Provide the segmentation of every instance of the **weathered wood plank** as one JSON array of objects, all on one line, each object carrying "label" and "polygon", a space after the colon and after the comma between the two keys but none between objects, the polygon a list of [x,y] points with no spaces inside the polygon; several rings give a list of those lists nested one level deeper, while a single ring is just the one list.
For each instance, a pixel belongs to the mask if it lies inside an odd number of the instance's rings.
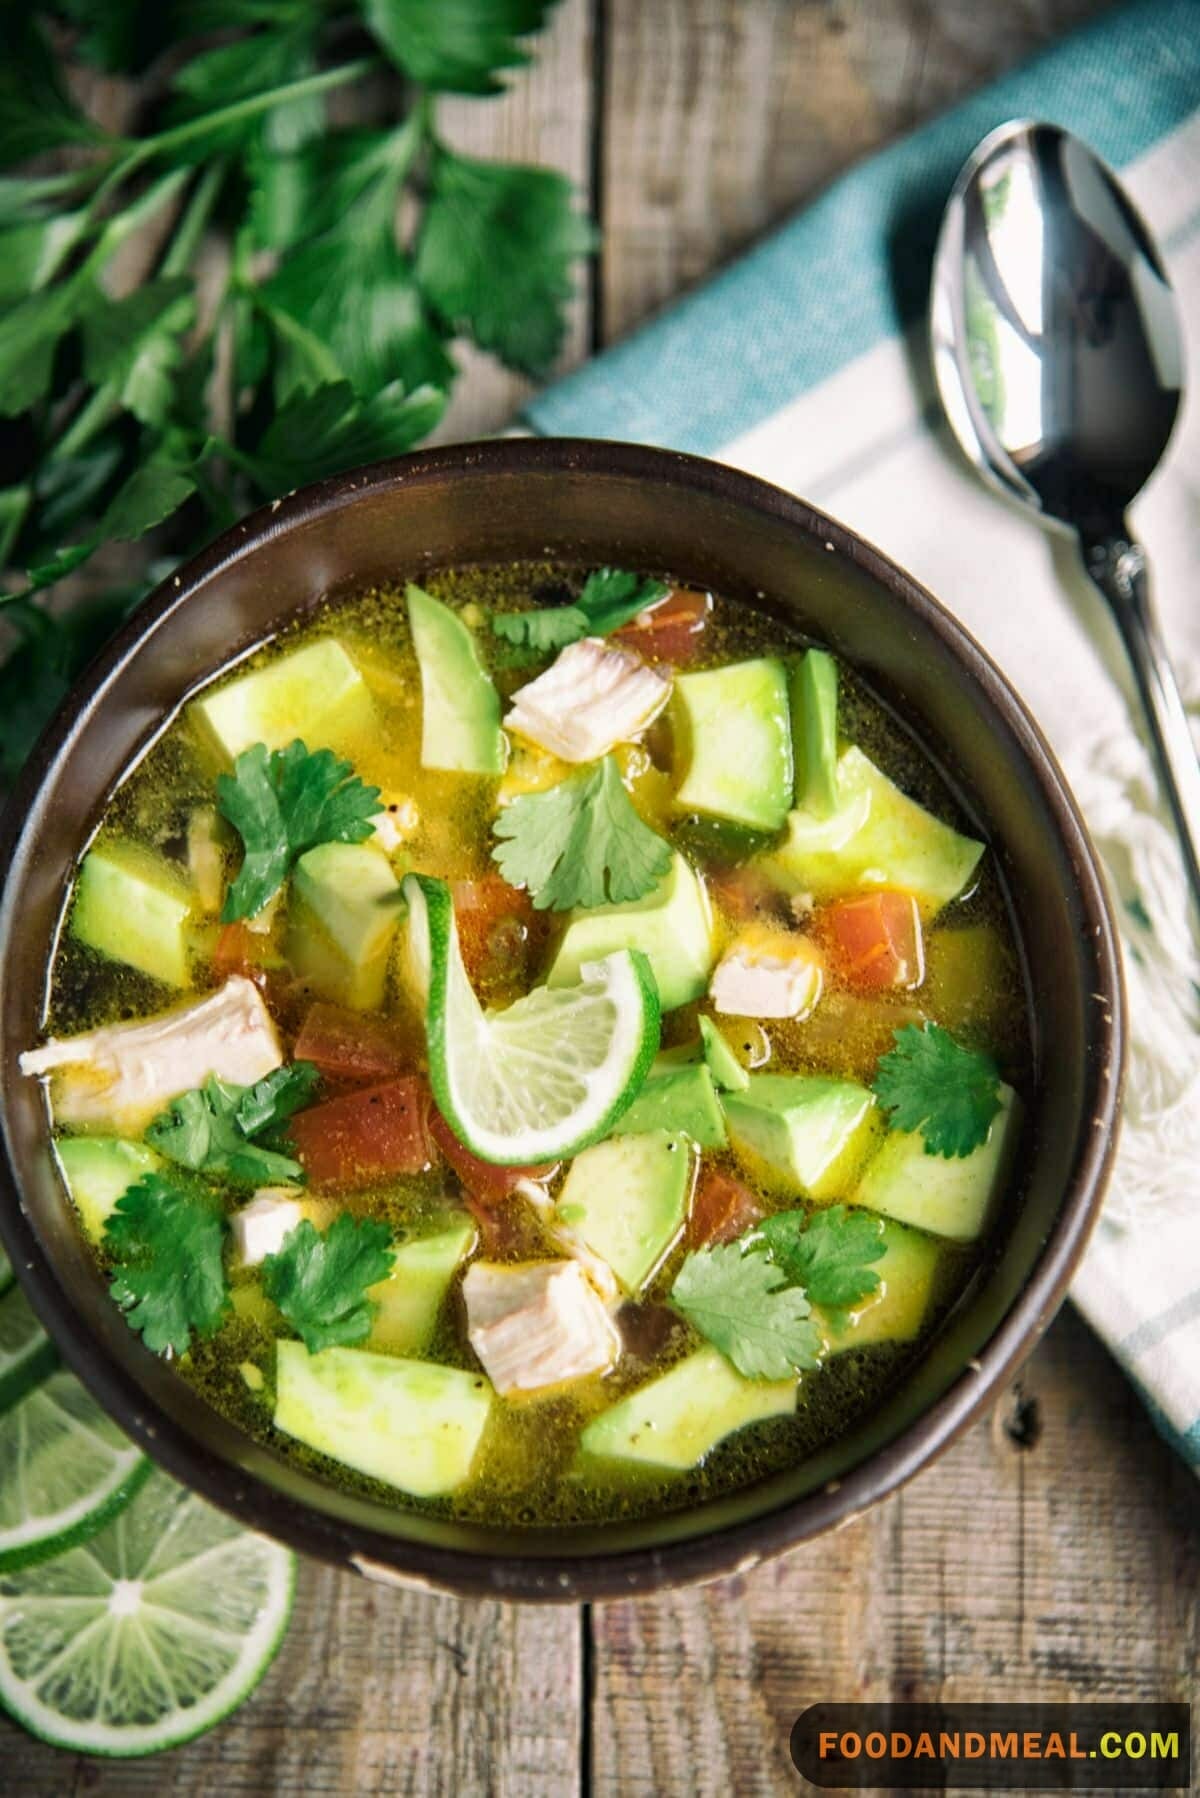
[{"label": "weathered wood plank", "polygon": [[865,152],[917,124],[1081,18],[1101,10],[1099,0],[1024,0],[1018,5],[989,7],[962,0],[653,0],[608,0],[602,210],[605,237],[601,311],[604,339],[620,336],[731,255]]},{"label": "weathered wood plank", "polygon": [[213,1798],[259,1798],[267,1792],[315,1798],[405,1798],[445,1793],[451,1798],[566,1798],[578,1791],[581,1692],[578,1614],[573,1610],[531,1610],[396,1591],[309,1562],[301,1567],[296,1610],[284,1649],[252,1700],[226,1724],[191,1744],[145,1761],[105,1762],[43,1748],[10,1724],[0,1722],[3,1791],[57,1798],[70,1791],[96,1798]]},{"label": "weathered wood plank", "polygon": [[1003,1406],[893,1500],[837,1533],[742,1578],[652,1601],[597,1607],[593,1613],[596,1679],[592,1728],[593,1788],[597,1795],[791,1793],[797,1788],[786,1744],[795,1715],[817,1699],[1149,1698],[1195,1700],[1200,1694],[1200,1555],[1194,1479],[1156,1437],[1135,1394],[1077,1315],[1068,1311],[1059,1320]]},{"label": "weathered wood plank", "polygon": [[[438,107],[439,131],[454,148],[482,157],[543,164],[567,174],[575,182],[583,210],[590,206],[590,174],[593,115],[592,0],[564,0],[546,34],[535,41],[535,65],[515,76],[508,94],[500,100],[442,99]],[[534,388],[532,384],[466,344],[458,344],[454,351],[463,373],[434,441],[460,441],[502,430]],[[585,270],[579,277],[559,366],[564,371],[585,358],[590,345],[590,284]]]}]

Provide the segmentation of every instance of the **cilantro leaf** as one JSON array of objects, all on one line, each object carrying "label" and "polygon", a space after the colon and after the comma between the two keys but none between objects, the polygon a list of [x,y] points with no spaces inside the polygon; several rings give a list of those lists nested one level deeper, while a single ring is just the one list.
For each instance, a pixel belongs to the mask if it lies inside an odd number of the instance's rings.
[{"label": "cilantro leaf", "polygon": [[363,8],[368,25],[395,61],[415,80],[432,89],[474,95],[497,93],[503,89],[496,72],[526,64],[530,59],[517,40],[540,29],[556,0],[364,0]]},{"label": "cilantro leaf", "polygon": [[[318,1080],[318,1071],[312,1063],[298,1062],[279,1068],[249,1088],[210,1077],[203,1086],[180,1095],[147,1127],[146,1140],[164,1156],[187,1168],[240,1183],[255,1185],[303,1181],[304,1173],[300,1163],[274,1146],[281,1135],[280,1126],[309,1100]],[[270,1143],[254,1141],[265,1132],[272,1132]]]},{"label": "cilantro leaf", "polygon": [[265,745],[256,743],[237,757],[232,775],[222,774],[217,780],[218,810],[241,835],[245,851],[242,866],[227,895],[221,916],[224,923],[254,915],[278,890],[301,854],[320,843],[365,841],[372,833],[371,818],[381,810],[378,788],[365,784],[327,748],[311,753],[298,738],[284,749],[268,753]]},{"label": "cilantro leaf", "polygon": [[290,1232],[279,1251],[263,1260],[263,1291],[301,1335],[311,1354],[328,1347],[359,1343],[369,1334],[377,1304],[367,1296],[366,1289],[389,1275],[394,1261],[391,1230],[379,1220],[357,1219],[344,1212],[322,1233],[306,1218]]},{"label": "cilantro leaf", "polygon": [[991,1056],[965,1048],[935,1022],[919,1026],[909,1024],[892,1032],[896,1046],[880,1059],[873,1088],[881,1105],[890,1113],[892,1128],[922,1133],[926,1153],[951,1158],[967,1156],[987,1140],[991,1123],[1001,1108],[1000,1075]]},{"label": "cilantro leaf", "polygon": [[589,221],[573,210],[571,184],[563,175],[547,170],[481,162],[439,148],[433,163],[431,191],[417,247],[417,278],[422,288],[450,328],[464,332],[515,370],[535,376],[545,373],[559,352],[565,331],[565,307],[572,294],[571,265],[595,246],[595,234]]},{"label": "cilantro leaf", "polygon": [[738,1241],[689,1253],[684,1261],[670,1293],[671,1302],[746,1378],[769,1380],[788,1379],[796,1370],[816,1367],[820,1357],[821,1335],[810,1315],[810,1301],[801,1288],[788,1285],[784,1271],[765,1255],[746,1252]]},{"label": "cilantro leaf", "polygon": [[494,824],[498,842],[491,853],[511,885],[528,887],[535,909],[570,910],[574,908],[631,902],[644,897],[667,872],[671,853],[669,845],[643,822],[626,793],[615,758],[610,757],[542,792],[523,795],[508,803]]},{"label": "cilantro leaf", "polygon": [[228,1287],[222,1257],[225,1223],[217,1210],[206,1200],[167,1176],[152,1172],[124,1192],[105,1224],[104,1244],[116,1263],[108,1290],[153,1353],[186,1353],[194,1331],[207,1336],[218,1327],[228,1307]]},{"label": "cilantro leaf", "polygon": [[664,582],[643,579],[632,572],[603,568],[589,575],[578,599],[568,605],[492,615],[492,631],[510,642],[545,654],[588,636],[605,636],[623,625],[664,597],[669,590]]},{"label": "cilantro leaf", "polygon": [[882,1219],[865,1211],[849,1211],[841,1204],[809,1213],[796,1209],[765,1217],[754,1232],[790,1282],[803,1288],[811,1303],[834,1308],[854,1305],[878,1288],[879,1276],[870,1265],[885,1254]]}]

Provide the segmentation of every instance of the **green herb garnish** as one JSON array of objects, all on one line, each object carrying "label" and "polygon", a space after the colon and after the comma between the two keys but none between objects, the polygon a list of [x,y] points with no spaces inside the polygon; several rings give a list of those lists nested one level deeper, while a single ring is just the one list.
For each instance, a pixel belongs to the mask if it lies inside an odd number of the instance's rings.
[{"label": "green herb garnish", "polygon": [[510,642],[545,654],[588,636],[604,636],[614,631],[665,597],[670,589],[661,581],[644,579],[631,572],[604,568],[590,574],[578,599],[565,606],[539,608],[523,612],[495,614],[491,619],[493,631]]},{"label": "green herb garnish", "polygon": [[745,1240],[741,1240],[692,1252],[685,1258],[670,1293],[671,1303],[748,1379],[781,1380],[818,1365],[821,1349],[820,1331],[810,1315],[811,1304],[802,1288],[789,1284],[785,1272],[766,1254],[748,1252]]},{"label": "green herb garnish", "polygon": [[870,1266],[885,1254],[881,1218],[865,1211],[849,1211],[841,1204],[809,1213],[796,1209],[767,1216],[756,1228],[755,1235],[791,1283],[803,1287],[810,1302],[830,1309],[854,1305],[878,1289],[879,1275]]},{"label": "green herb garnish", "polygon": [[263,1261],[262,1276],[264,1292],[299,1333],[312,1354],[330,1346],[358,1344],[369,1334],[377,1304],[366,1296],[367,1288],[389,1276],[394,1260],[391,1230],[379,1220],[359,1219],[344,1212],[322,1233],[306,1218],[289,1233],[280,1250]]},{"label": "green herb garnish", "polygon": [[104,1244],[116,1264],[108,1291],[152,1352],[183,1354],[189,1348],[193,1331],[206,1336],[218,1329],[228,1306],[228,1287],[222,1256],[225,1228],[223,1217],[210,1201],[167,1176],[151,1172],[123,1193],[105,1224]]},{"label": "green herb garnish", "polygon": [[[308,0],[148,7],[131,0],[61,0],[61,4],[0,8],[0,167],[0,397],[0,418],[18,418],[0,492],[0,566],[14,571],[8,595],[15,630],[0,652],[0,784],[13,777],[50,710],[120,616],[175,564],[253,505],[313,478],[410,449],[436,426],[457,375],[454,339],[461,336],[525,374],[546,374],[562,343],[573,270],[595,241],[567,179],[552,171],[458,156],[438,132],[437,95],[499,93],[554,0]],[[138,539],[162,525],[166,560],[143,556],[129,591],[105,592],[83,626],[78,608],[42,606],[39,596],[112,539]],[[78,107],[61,56],[119,77],[135,108],[117,134]],[[134,292],[122,293],[118,252],[146,226],[149,272]],[[332,127],[329,97],[357,87],[378,124]],[[197,271],[215,259],[227,272],[204,306],[197,302]]]},{"label": "green herb garnish", "polygon": [[919,1026],[909,1024],[893,1032],[895,1047],[880,1059],[873,1089],[881,1105],[890,1113],[893,1128],[922,1134],[926,1153],[951,1158],[967,1156],[987,1140],[991,1124],[1001,1107],[999,1071],[989,1055],[963,1047],[944,1028],[932,1022]]},{"label": "green herb garnish", "polygon": [[348,762],[341,761],[327,748],[310,753],[298,738],[285,749],[269,753],[263,743],[255,744],[236,758],[233,774],[217,777],[218,809],[240,834],[245,850],[242,866],[226,897],[220,918],[226,923],[255,915],[278,891],[300,855],[319,844],[335,842],[360,843],[373,834],[372,817],[383,809],[378,789],[359,780]]},{"label": "green herb garnish", "polygon": [[301,1061],[279,1068],[251,1087],[240,1086],[210,1077],[202,1087],[182,1094],[146,1130],[146,1141],[165,1157],[192,1170],[238,1183],[265,1185],[303,1181],[305,1172],[299,1162],[279,1149],[282,1124],[308,1102],[320,1077],[314,1064]]},{"label": "green herb garnish", "polygon": [[502,809],[494,826],[499,841],[491,852],[509,884],[527,887],[536,908],[564,911],[579,907],[632,902],[646,895],[668,871],[671,854],[669,845],[643,822],[627,796],[616,760],[610,755],[584,772],[572,776],[545,791],[519,796]]}]

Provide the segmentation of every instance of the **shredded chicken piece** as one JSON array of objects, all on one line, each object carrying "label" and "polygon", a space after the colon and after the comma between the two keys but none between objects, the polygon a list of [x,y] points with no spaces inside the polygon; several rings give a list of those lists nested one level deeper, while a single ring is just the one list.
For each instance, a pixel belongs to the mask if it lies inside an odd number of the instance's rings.
[{"label": "shredded chicken piece", "polygon": [[533,1391],[607,1370],[619,1354],[619,1338],[613,1323],[578,1262],[565,1260],[513,1265],[477,1261],[469,1267],[463,1283],[470,1341],[498,1393]]},{"label": "shredded chicken piece", "polygon": [[51,1096],[56,1121],[83,1126],[104,1125],[135,1134],[172,1100],[214,1075],[235,1084],[250,1085],[281,1065],[284,1059],[273,1022],[257,988],[247,979],[234,975],[218,991],[198,1001],[147,1020],[108,1025],[72,1038],[53,1040],[19,1057],[22,1074],[52,1076]]},{"label": "shredded chicken piece", "polygon": [[785,944],[781,952],[740,938],[723,957],[713,974],[709,990],[715,1008],[719,1013],[756,1018],[803,1018],[813,1012],[823,990],[823,972],[819,950],[805,937],[796,937],[793,944]]},{"label": "shredded chicken piece", "polygon": [[235,1250],[244,1266],[259,1266],[268,1255],[277,1253],[288,1235],[304,1218],[304,1209],[295,1189],[286,1187],[259,1188],[250,1201],[230,1216],[230,1226]]},{"label": "shredded chicken piece", "polygon": [[586,638],[563,649],[549,669],[514,693],[512,707],[505,721],[507,728],[570,763],[597,760],[620,743],[634,740],[661,712],[670,696],[671,676],[647,664],[632,651],[609,645],[597,638]]}]

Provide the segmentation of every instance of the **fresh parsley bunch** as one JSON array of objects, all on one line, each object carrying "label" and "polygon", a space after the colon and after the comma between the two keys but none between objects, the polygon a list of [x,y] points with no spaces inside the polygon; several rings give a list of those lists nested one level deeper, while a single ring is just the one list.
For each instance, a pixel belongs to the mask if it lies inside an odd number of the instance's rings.
[{"label": "fresh parsley bunch", "polygon": [[[500,92],[504,73],[530,60],[525,41],[545,24],[552,0],[129,0],[62,0],[0,9],[0,199],[0,561],[7,640],[0,648],[0,782],[13,776],[48,713],[107,634],[165,567],[143,559],[134,578],[66,612],[39,597],[109,542],[140,539],[170,519],[169,550],[187,553],[254,503],[324,474],[411,448],[437,424],[456,374],[451,340],[461,334],[522,373],[543,373],[560,348],[574,265],[594,243],[565,177],[550,170],[479,161],[458,154],[437,132],[437,95]],[[59,61],[63,47],[69,58],[136,81],[136,111],[128,129],[110,131],[74,104]],[[347,128],[330,124],[330,96],[366,83],[388,95],[377,123]],[[116,257],[134,236],[159,242],[149,270],[131,291]]]}]

